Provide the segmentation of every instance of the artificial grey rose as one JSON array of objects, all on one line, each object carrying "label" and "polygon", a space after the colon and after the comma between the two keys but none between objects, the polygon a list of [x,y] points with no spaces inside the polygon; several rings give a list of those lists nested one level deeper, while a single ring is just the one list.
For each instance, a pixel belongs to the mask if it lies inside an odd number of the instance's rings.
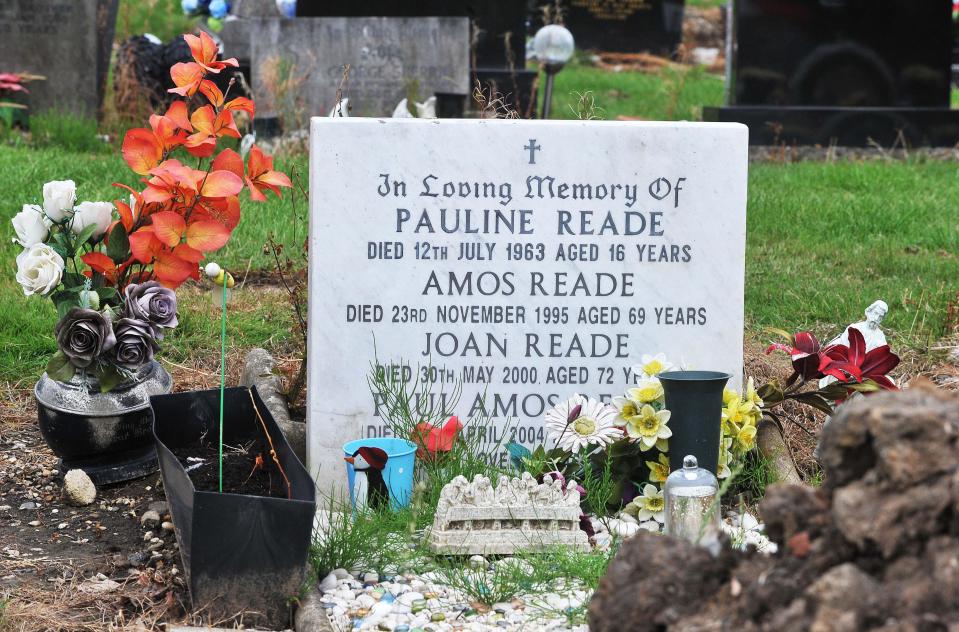
[{"label": "artificial grey rose", "polygon": [[113,360],[116,365],[130,370],[134,370],[151,361],[157,349],[157,345],[153,329],[148,321],[134,318],[121,318],[116,323],[114,328],[116,343],[113,349]]},{"label": "artificial grey rose", "polygon": [[130,284],[125,289],[125,308],[122,316],[148,322],[153,329],[154,335],[157,340],[163,340],[163,328],[173,328],[178,325],[177,314],[177,301],[175,293],[171,289],[163,287],[156,281],[149,281],[141,284]]},{"label": "artificial grey rose", "polygon": [[55,332],[58,347],[75,367],[85,368],[91,365],[97,357],[113,348],[116,342],[112,326],[108,319],[101,313],[90,309],[75,307],[68,312],[56,325]]}]

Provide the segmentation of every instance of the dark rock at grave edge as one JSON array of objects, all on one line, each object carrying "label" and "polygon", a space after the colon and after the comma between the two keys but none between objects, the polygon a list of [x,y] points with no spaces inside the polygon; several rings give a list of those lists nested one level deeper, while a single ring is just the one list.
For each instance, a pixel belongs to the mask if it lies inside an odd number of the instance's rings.
[{"label": "dark rock at grave edge", "polygon": [[624,543],[595,593],[589,608],[590,629],[595,632],[663,630],[821,631],[898,630],[914,631],[959,629],[959,397],[921,383],[905,392],[876,394],[842,405],[824,431],[819,451],[826,476],[822,488],[780,485],[770,487],[759,509],[769,537],[779,545],[779,553],[772,556],[723,550],[717,557],[685,541],[643,533]]}]

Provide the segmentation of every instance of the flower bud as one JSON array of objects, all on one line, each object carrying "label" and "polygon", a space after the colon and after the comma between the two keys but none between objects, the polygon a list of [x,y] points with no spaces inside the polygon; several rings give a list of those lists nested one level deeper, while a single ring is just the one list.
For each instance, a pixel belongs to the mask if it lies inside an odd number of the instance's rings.
[{"label": "flower bud", "polygon": [[91,290],[82,290],[79,294],[79,298],[81,307],[98,311],[100,307],[100,298],[98,292]]},{"label": "flower bud", "polygon": [[221,267],[215,262],[211,262],[205,265],[204,272],[209,278],[214,279],[219,275],[221,271]]}]

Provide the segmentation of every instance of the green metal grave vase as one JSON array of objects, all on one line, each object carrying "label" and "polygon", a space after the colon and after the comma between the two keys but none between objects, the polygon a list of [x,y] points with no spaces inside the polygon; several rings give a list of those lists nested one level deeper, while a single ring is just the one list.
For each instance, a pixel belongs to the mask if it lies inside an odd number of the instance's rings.
[{"label": "green metal grave vase", "polygon": [[727,373],[712,371],[669,371],[659,375],[665,394],[665,406],[671,413],[668,424],[673,433],[669,441],[670,471],[679,471],[683,466],[683,460],[688,455],[694,455],[700,467],[716,474],[718,466],[724,388],[731,375]]}]

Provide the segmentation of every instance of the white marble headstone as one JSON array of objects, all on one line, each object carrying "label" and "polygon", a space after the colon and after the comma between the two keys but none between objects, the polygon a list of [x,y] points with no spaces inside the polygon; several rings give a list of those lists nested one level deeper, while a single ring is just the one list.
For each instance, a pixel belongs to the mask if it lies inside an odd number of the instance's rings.
[{"label": "white marble headstone", "polygon": [[[544,442],[543,412],[575,392],[609,400],[637,378],[630,371],[644,353],[662,352],[686,368],[729,371],[737,384],[742,371],[744,263],[747,174],[747,128],[740,124],[483,120],[313,119],[311,127],[308,462],[322,489],[345,481],[341,445],[351,439],[384,435],[385,428],[366,380],[375,353],[380,364],[405,364],[418,376],[426,365],[436,367],[434,393],[452,389],[454,379],[465,380],[456,414],[464,420],[485,411],[500,429],[511,419],[509,437],[530,446]],[[493,457],[505,461],[505,450]]]}]

